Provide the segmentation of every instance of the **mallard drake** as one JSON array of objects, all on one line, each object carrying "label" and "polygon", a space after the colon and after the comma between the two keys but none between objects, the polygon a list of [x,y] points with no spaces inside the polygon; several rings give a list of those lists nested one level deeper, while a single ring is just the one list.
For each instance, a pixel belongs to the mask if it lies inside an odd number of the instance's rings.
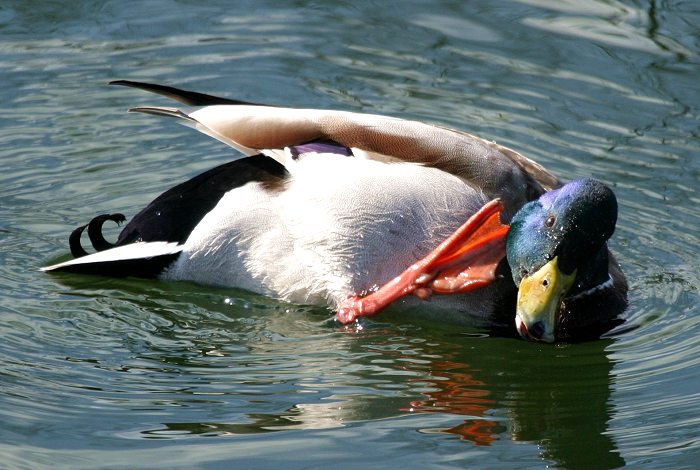
[{"label": "mallard drake", "polygon": [[[125,222],[123,214],[102,214],[72,232],[69,241],[74,259],[43,268],[47,271],[161,278],[245,289],[295,303],[331,306],[342,323],[373,314],[393,303],[495,326],[507,325],[523,337],[546,342],[595,338],[618,323],[626,305],[627,281],[606,245],[617,219],[617,199],[604,183],[587,178],[563,184],[539,164],[510,149],[463,132],[429,124],[383,116],[328,110],[283,108],[243,102],[159,85],[120,80],[110,83],[137,88],[173,98],[186,106],[177,108],[137,107],[129,111],[169,116],[242,152],[243,157],[211,169],[164,192],[130,220],[113,245],[101,235],[104,222]],[[81,234],[86,230],[96,253],[88,254],[81,245]],[[415,298],[426,299],[432,294],[436,294],[428,306]]]}]

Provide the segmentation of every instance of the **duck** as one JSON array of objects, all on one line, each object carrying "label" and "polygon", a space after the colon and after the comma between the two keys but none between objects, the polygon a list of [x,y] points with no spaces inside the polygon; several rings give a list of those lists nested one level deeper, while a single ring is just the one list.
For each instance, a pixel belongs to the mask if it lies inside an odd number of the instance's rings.
[{"label": "duck", "polygon": [[[588,177],[563,183],[542,166],[514,150],[465,132],[438,125],[393,117],[345,111],[283,107],[247,102],[151,83],[117,79],[109,84],[145,90],[177,101],[178,107],[140,106],[128,112],[170,117],[234,149],[241,155],[166,190],[130,219],[112,244],[102,234],[104,223],[123,224],[127,218],[121,213],[100,214],[68,236],[72,259],[41,268],[46,272],[149,278],[242,289],[292,303],[328,307],[340,323],[352,323],[390,308],[446,321],[461,321],[485,325],[530,340],[547,343],[596,339],[624,321],[628,287],[621,267],[607,246],[617,223],[618,204],[613,191],[605,183]],[[95,252],[87,253],[81,242],[85,232]]]}]

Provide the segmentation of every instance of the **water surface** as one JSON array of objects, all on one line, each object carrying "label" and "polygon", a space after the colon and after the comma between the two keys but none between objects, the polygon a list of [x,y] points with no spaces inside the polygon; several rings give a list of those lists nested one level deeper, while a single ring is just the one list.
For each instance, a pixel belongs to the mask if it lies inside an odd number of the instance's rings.
[{"label": "water surface", "polygon": [[[450,1],[386,3],[288,1],[77,1],[28,2],[9,0],[0,7],[0,160],[4,165],[0,187],[0,459],[9,468],[175,468],[263,467],[318,468],[350,465],[512,468],[695,468],[700,455],[699,184],[698,143],[700,12],[692,2],[617,1],[541,2]],[[178,283],[42,275],[37,268],[66,254],[68,232],[98,213],[119,211],[131,216],[164,189],[233,157],[226,147],[170,122],[123,113],[128,106],[167,103],[137,91],[104,85],[119,78],[165,83],[245,100],[388,114],[464,129],[519,150],[566,179],[591,176],[611,184],[620,200],[620,219],[612,246],[632,283],[628,327],[606,339],[582,344],[542,345],[484,335],[481,330],[388,317],[362,322],[362,328],[340,328],[323,309],[293,306],[244,292]]]}]

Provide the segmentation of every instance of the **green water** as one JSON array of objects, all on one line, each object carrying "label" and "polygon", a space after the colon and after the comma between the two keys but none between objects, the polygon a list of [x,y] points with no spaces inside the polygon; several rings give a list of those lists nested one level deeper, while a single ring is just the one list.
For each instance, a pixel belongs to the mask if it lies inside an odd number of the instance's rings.
[{"label": "green water", "polygon": [[[365,467],[452,468],[696,468],[700,456],[700,405],[699,208],[700,10],[694,2],[544,1],[319,2],[303,1],[4,1],[0,6],[0,302],[0,468],[292,468]],[[620,220],[612,245],[632,284],[628,329],[592,343],[551,346],[485,336],[479,331],[388,316],[363,323],[361,329],[338,327],[324,310],[292,306],[243,292],[174,283],[44,275],[37,268],[66,254],[68,232],[98,213],[119,211],[131,216],[164,189],[233,157],[228,148],[168,121],[125,114],[126,107],[167,102],[132,90],[104,85],[114,78],[165,83],[245,100],[386,114],[429,121],[469,131],[522,151],[567,180],[591,175],[612,185],[621,204]]]}]

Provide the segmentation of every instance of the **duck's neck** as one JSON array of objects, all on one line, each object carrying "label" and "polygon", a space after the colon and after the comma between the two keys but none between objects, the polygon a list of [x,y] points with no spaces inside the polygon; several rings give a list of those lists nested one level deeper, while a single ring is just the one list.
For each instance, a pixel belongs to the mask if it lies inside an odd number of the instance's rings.
[{"label": "duck's neck", "polygon": [[577,273],[577,281],[567,295],[567,299],[580,298],[607,287],[612,287],[613,281],[609,273],[608,268],[609,263],[607,245],[604,245],[601,249],[595,256],[592,263],[590,263],[584,268]]}]

